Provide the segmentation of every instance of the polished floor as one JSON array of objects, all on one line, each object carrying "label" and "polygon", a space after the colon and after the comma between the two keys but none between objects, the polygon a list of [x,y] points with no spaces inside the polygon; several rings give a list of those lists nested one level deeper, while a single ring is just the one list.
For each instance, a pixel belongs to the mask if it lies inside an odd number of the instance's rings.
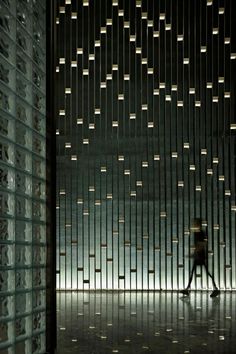
[{"label": "polished floor", "polygon": [[81,353],[85,354],[126,353],[145,353],[145,352],[162,354],[187,353],[210,353],[214,354],[221,353],[236,353],[236,293],[223,293],[217,298],[211,299],[208,292],[192,292],[189,298],[184,298],[176,292],[59,292],[57,296],[58,332],[58,354]]}]

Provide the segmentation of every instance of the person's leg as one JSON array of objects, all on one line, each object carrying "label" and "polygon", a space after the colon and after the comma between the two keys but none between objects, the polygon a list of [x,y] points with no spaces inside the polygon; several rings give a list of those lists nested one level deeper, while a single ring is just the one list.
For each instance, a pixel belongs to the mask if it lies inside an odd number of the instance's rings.
[{"label": "person's leg", "polygon": [[215,282],[213,277],[210,273],[208,268],[208,264],[206,263],[204,263],[204,264],[206,271],[207,274],[212,280],[213,285],[214,289],[218,289]]},{"label": "person's leg", "polygon": [[192,281],[194,272],[196,271],[196,267],[197,265],[195,261],[194,262],[190,276],[188,284],[186,289],[189,289]]},{"label": "person's leg", "polygon": [[208,264],[206,263],[204,263],[207,274],[212,280],[213,285],[214,289],[210,296],[211,297],[215,297],[219,295],[220,294],[220,290],[217,287],[213,277],[210,273],[208,269]]}]

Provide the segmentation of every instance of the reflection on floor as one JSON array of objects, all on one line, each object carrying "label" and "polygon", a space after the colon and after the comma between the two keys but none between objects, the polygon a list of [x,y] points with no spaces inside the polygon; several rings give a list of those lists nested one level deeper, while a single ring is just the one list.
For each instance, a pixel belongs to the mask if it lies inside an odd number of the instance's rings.
[{"label": "reflection on floor", "polygon": [[95,354],[116,353],[145,353],[145,352],[162,354],[185,353],[227,353],[225,354],[236,353],[236,293],[221,293],[219,298],[211,299],[208,292],[192,292],[188,299],[175,292],[88,292],[57,293],[58,323],[58,354],[77,353]]}]

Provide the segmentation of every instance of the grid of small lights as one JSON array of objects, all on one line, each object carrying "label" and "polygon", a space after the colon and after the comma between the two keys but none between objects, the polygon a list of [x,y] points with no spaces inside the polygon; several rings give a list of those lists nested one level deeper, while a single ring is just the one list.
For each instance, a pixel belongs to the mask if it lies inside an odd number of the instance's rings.
[{"label": "grid of small lights", "polygon": [[[197,214],[208,220],[213,209],[215,223],[209,223],[207,228],[218,232],[219,238],[230,240],[233,234],[231,224],[235,217],[234,206],[235,185],[230,172],[230,161],[223,158],[225,147],[221,137],[224,123],[224,131],[233,134],[236,127],[231,107],[232,67],[236,58],[230,27],[225,33],[224,42],[215,40],[221,35],[221,27],[213,26],[209,16],[222,16],[231,23],[230,7],[220,7],[212,1],[205,0],[206,21],[207,31],[212,34],[211,43],[208,37],[200,44],[201,27],[192,26],[186,18],[186,32],[176,29],[177,21],[169,22],[170,12],[178,18],[177,3],[166,4],[166,12],[161,11],[154,0],[150,0],[147,9],[142,1],[125,2],[122,7],[119,1],[102,0],[98,2],[85,1],[73,7],[69,2],[67,8],[71,13],[71,22],[76,23],[77,34],[76,46],[66,41],[65,33],[61,34],[59,21],[57,28],[60,39],[58,63],[56,69],[59,85],[59,99],[57,127],[59,153],[58,184],[58,209],[61,225],[65,225],[67,220],[72,218],[72,226],[70,231],[58,227],[58,272],[57,287],[62,288],[149,289],[183,287],[186,275],[182,272],[176,285],[175,270],[166,278],[167,267],[176,265],[175,269],[181,269],[181,246],[185,255],[189,254],[191,239],[184,236],[190,228],[190,220]],[[227,51],[223,49],[224,60],[211,80],[205,78],[202,67],[212,65],[215,59],[208,53],[212,47],[219,52],[222,45],[228,47]],[[199,54],[196,61],[185,50],[185,41],[190,35],[192,49]],[[227,271],[220,279],[221,287],[227,283],[227,288],[236,287]],[[60,66],[66,65],[68,52],[70,58],[73,71],[60,71]],[[173,47],[171,57],[158,55],[158,49],[166,53],[169,47]],[[193,71],[198,73],[201,78],[201,84],[190,76]],[[86,20],[95,22],[95,29],[90,33]],[[140,31],[147,34],[148,48],[140,37]],[[157,272],[159,261],[167,255],[171,257],[161,263],[161,269]],[[217,137],[217,149],[211,138],[212,130]],[[220,257],[222,262],[230,263],[226,253]],[[223,204],[229,211],[227,216],[219,206]],[[65,7],[59,7],[60,16],[65,16]],[[62,86],[61,81],[64,76],[70,85]],[[111,43],[120,37],[119,45],[114,47]],[[211,238],[211,248],[215,247],[216,240]],[[183,205],[188,194],[188,209]],[[82,13],[85,19],[84,23],[77,15]],[[150,269],[144,266],[148,256]],[[117,20],[119,24],[118,29],[113,26]],[[64,44],[70,49],[62,51]],[[132,257],[134,247],[137,258]],[[195,11],[192,4],[188,11]],[[66,190],[66,194],[61,194],[60,190]],[[219,193],[212,193],[213,187]],[[219,108],[224,105],[224,113]],[[73,165],[65,169],[69,162]],[[83,36],[86,31],[90,37]],[[163,48],[164,38],[167,44]]]}]

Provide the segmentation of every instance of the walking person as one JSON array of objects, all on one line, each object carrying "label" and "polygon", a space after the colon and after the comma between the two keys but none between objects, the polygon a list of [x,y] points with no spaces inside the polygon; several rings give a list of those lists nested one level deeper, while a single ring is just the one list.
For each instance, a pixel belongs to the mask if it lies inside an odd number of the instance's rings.
[{"label": "walking person", "polygon": [[193,222],[194,240],[194,252],[193,257],[194,261],[193,265],[188,284],[186,288],[186,289],[180,291],[181,294],[188,296],[190,293],[190,288],[193,277],[193,274],[197,272],[196,271],[197,266],[204,266],[206,270],[207,275],[212,279],[212,281],[214,289],[210,296],[215,297],[219,295],[220,291],[217,287],[215,281],[213,277],[210,273],[208,269],[207,243],[207,235],[202,228],[202,220],[199,218],[195,218]]}]

